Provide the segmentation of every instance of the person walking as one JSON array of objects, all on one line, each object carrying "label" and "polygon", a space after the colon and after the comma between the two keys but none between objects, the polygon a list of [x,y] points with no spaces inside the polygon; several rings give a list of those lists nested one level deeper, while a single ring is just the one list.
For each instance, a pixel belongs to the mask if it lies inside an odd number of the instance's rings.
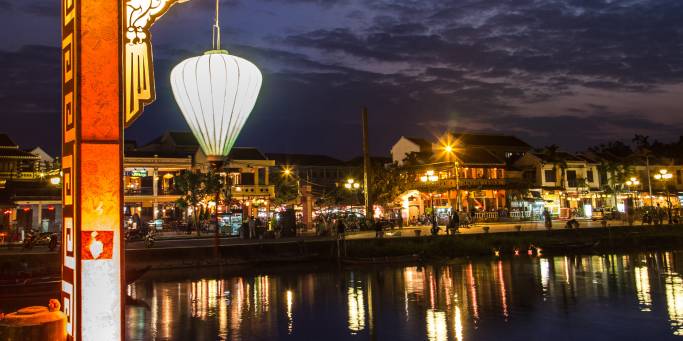
[{"label": "person walking", "polygon": [[546,208],[544,208],[543,215],[544,219],[545,227],[549,229],[552,227],[552,218],[550,213],[548,209]]},{"label": "person walking", "polygon": [[375,237],[378,238],[382,238],[383,236],[383,232],[382,225],[379,220],[380,219],[375,219],[373,222],[375,231],[376,233]]},{"label": "person walking", "polygon": [[346,226],[343,221],[344,220],[340,218],[338,219],[337,220],[337,226],[336,224],[337,230],[337,239],[342,240],[344,239],[345,232],[346,228]]},{"label": "person walking", "polygon": [[448,227],[447,232],[449,232],[449,231],[453,234],[454,234],[458,233],[460,221],[459,220],[459,212],[455,210],[451,216]]},{"label": "person walking", "polygon": [[256,234],[256,224],[255,217],[253,216],[251,216],[248,223],[249,235],[249,239],[251,239],[255,238]]}]

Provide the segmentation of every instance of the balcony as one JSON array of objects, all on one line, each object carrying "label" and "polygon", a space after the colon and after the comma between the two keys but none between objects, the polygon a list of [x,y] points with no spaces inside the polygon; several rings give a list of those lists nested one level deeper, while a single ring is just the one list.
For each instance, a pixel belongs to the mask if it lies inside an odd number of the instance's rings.
[{"label": "balcony", "polygon": [[180,195],[171,190],[167,190],[165,191],[160,189],[157,194],[157,196],[154,196],[152,187],[143,187],[139,188],[126,188],[124,191],[124,202],[173,202],[179,199]]},{"label": "balcony", "polygon": [[[464,190],[473,189],[496,189],[517,188],[528,187],[528,183],[525,179],[511,178],[483,179],[461,178],[459,181],[459,187]],[[433,186],[435,186],[441,189],[456,189],[458,182],[456,179],[441,179]],[[419,187],[429,186],[423,183],[419,183]]]},{"label": "balcony", "polygon": [[231,193],[233,197],[237,199],[244,198],[251,198],[262,197],[275,198],[275,190],[273,185],[236,185],[231,187]]},{"label": "balcony", "polygon": [[25,180],[30,180],[39,179],[40,177],[38,173],[34,172],[22,172],[2,171],[4,172],[0,172],[0,179],[4,179]]}]

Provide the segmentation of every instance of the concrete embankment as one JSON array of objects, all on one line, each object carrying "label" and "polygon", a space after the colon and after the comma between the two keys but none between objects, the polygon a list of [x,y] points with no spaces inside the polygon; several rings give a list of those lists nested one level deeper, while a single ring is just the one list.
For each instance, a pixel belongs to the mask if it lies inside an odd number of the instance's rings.
[{"label": "concrete embankment", "polygon": [[[541,248],[544,254],[633,252],[654,250],[683,249],[683,225],[650,227],[619,227],[604,229],[555,230],[482,234],[467,234],[452,236],[433,236],[347,240],[342,252],[352,258],[401,256],[415,254],[430,258],[445,258],[493,255],[494,250],[499,250],[502,256],[512,255],[516,248],[525,253],[530,244]],[[237,268],[265,264],[284,264],[334,261],[337,256],[337,244],[334,240],[303,239],[292,241],[222,245],[216,258],[214,246],[209,243],[205,246],[126,250],[126,261],[129,268],[140,268],[150,266],[157,269],[179,269],[219,265]],[[25,268],[34,273],[59,273],[59,255],[55,253],[17,252],[3,252],[0,262],[5,276],[9,269]]]}]

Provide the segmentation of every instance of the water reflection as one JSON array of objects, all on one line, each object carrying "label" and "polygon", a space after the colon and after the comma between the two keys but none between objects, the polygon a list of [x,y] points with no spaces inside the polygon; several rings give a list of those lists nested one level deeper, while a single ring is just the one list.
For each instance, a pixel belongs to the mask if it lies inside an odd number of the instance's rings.
[{"label": "water reflection", "polygon": [[348,321],[348,328],[353,335],[365,329],[365,318],[366,320],[365,308],[364,291],[360,283],[352,279],[349,283],[347,291]]},{"label": "water reflection", "polygon": [[363,340],[404,339],[451,340],[495,339],[510,336],[533,335],[532,339],[549,338],[558,333],[570,332],[574,339],[636,339],[647,336],[653,339],[665,339],[683,335],[683,266],[679,261],[676,253],[661,254],[547,257],[520,256],[513,259],[471,261],[449,265],[372,268],[349,271],[335,271],[272,273],[267,275],[173,281],[164,279],[139,282],[128,287],[128,293],[137,303],[127,308],[128,340],[233,340],[318,339],[343,340],[352,337]]}]

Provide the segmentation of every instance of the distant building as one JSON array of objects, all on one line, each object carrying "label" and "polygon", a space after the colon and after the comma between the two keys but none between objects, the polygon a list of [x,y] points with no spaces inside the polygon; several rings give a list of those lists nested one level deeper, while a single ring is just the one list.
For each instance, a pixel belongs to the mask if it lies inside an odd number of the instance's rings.
[{"label": "distant building", "polygon": [[267,158],[275,162],[276,169],[279,173],[284,167],[291,170],[296,178],[300,179],[302,185],[310,185],[314,194],[318,196],[327,191],[333,190],[340,183],[350,176],[357,176],[359,169],[341,160],[326,155],[302,154],[266,153]]},{"label": "distant building", "polygon": [[0,187],[9,180],[19,181],[34,180],[37,178],[35,171],[34,173],[36,163],[41,159],[39,157],[26,151],[20,149],[18,145],[6,134],[0,134]]},{"label": "distant building", "polygon": [[547,154],[530,151],[513,164],[522,171],[524,179],[528,180],[531,185],[530,190],[535,193],[535,196],[543,198],[546,207],[554,214],[564,218],[569,217],[571,210],[584,213],[579,215],[590,217],[594,207],[605,207],[605,199],[602,194],[598,167],[600,163],[596,161],[581,155],[577,155],[564,152],[558,152],[551,156]]},{"label": "distant building", "polygon": [[[402,136],[391,149],[392,160],[402,168],[402,172],[412,184],[412,188],[401,195],[397,200],[402,205],[402,215],[404,219],[412,220],[425,213],[425,209],[431,205],[429,198],[434,198],[434,208],[443,218],[455,209],[476,213],[479,218],[486,219],[498,218],[500,210],[509,210],[515,197],[520,197],[528,185],[519,171],[510,167],[510,160],[521,157],[531,149],[529,145],[514,136],[487,134],[459,134],[447,133],[438,140],[431,142],[427,140]],[[420,178],[428,171],[433,172],[437,179],[436,183],[423,183]]]},{"label": "distant building", "polygon": [[474,147],[483,148],[510,164],[527,153],[532,150],[531,146],[517,137],[511,135],[476,133],[450,133],[445,137],[441,137],[453,142],[455,148],[470,148]]},{"label": "distant building", "polygon": [[406,160],[412,157],[431,157],[432,151],[432,143],[424,139],[420,138],[409,137],[401,136],[397,142],[392,146],[391,151],[392,161],[396,163],[400,166],[402,166]]},{"label": "distant building", "polygon": [[50,183],[51,178],[59,175],[58,163],[48,154],[38,147],[31,152],[23,150],[6,134],[0,134],[0,229],[13,227],[16,233],[16,227],[37,229],[43,231],[55,231],[61,229],[61,199],[60,182]]},{"label": "distant building", "polygon": [[[168,132],[145,145],[138,147],[129,141],[125,144],[129,147],[124,152],[124,198],[125,204],[124,213],[128,215],[139,214],[144,221],[155,218],[176,217],[186,214],[177,208],[176,201],[180,198],[173,183],[174,177],[184,170],[208,171],[210,164],[191,132]],[[230,184],[231,200],[238,202],[244,216],[262,214],[268,211],[272,200],[275,196],[274,186],[269,183],[269,171],[276,164],[255,148],[234,147],[231,151],[224,166],[225,184]],[[235,207],[220,206],[219,212],[230,212]]]}]

